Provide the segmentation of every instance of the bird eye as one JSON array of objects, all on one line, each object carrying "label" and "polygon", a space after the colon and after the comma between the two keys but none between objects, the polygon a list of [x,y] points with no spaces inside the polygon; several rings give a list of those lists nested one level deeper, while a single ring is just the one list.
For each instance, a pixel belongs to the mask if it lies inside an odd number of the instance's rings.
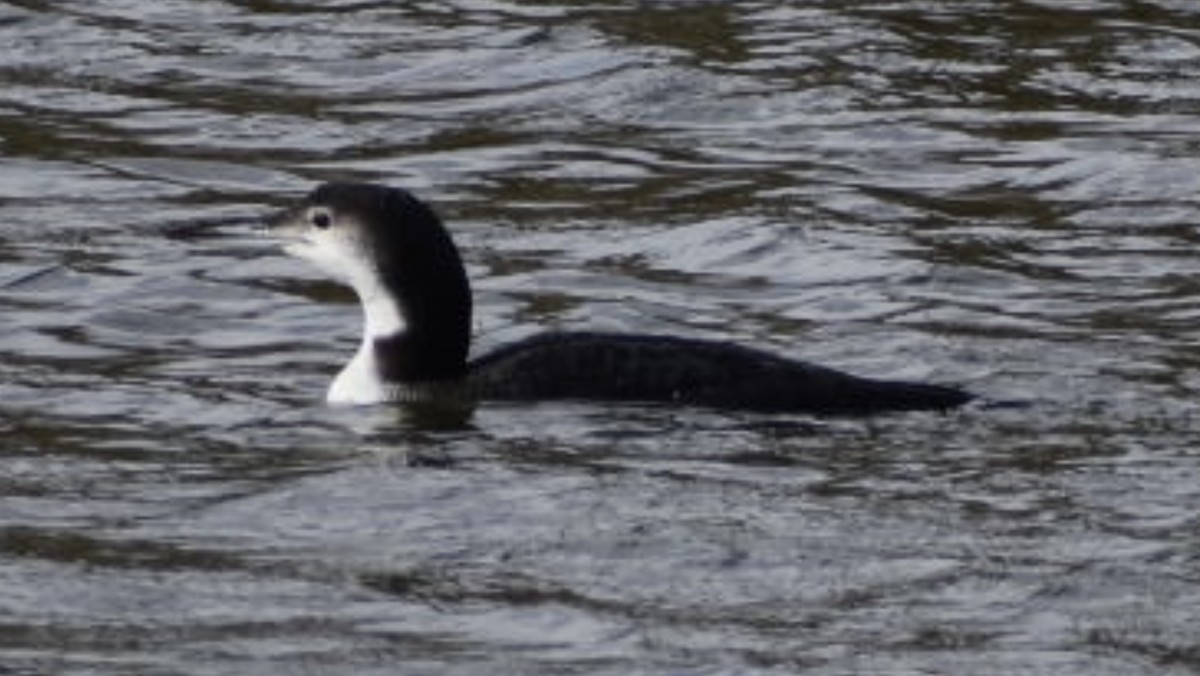
[{"label": "bird eye", "polygon": [[310,213],[310,221],[315,228],[322,229],[326,229],[332,225],[332,217],[326,210],[316,209]]}]

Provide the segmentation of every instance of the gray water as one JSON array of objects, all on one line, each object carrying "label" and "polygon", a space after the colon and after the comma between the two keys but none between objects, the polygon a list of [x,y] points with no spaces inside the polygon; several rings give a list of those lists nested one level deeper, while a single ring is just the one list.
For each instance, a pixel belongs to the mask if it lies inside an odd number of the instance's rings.
[{"label": "gray water", "polygon": [[[401,3],[299,0],[25,0],[0,6],[0,672],[16,674],[1152,674],[1200,672],[1200,255],[1200,7],[1189,0],[773,2],[455,0]],[[613,405],[483,405],[459,425],[392,408],[330,409],[321,400],[329,379],[357,346],[359,314],[352,297],[262,238],[256,222],[323,179],[370,179],[412,188],[449,221],[475,281],[477,349],[553,328],[666,332],[739,341],[862,374],[960,383],[992,399],[1030,405],[852,420]]]}]

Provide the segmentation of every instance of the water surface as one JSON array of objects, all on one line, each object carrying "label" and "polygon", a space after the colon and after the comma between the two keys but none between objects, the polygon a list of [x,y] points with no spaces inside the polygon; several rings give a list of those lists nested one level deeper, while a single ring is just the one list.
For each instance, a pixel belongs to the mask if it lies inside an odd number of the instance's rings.
[{"label": "water surface", "polygon": [[[1194,673],[1200,660],[1200,469],[1198,465],[1200,166],[1200,12],[1190,2],[556,2],[464,0],[410,3],[194,0],[189,2],[29,0],[0,7],[0,604],[0,661],[11,673],[1080,674]],[[329,378],[356,347],[359,316],[352,297],[263,239],[256,222],[323,179],[375,180],[411,188],[445,215],[467,259],[476,292],[478,350],[548,328],[657,331],[734,340],[865,374],[961,383],[993,400],[1026,400],[1031,406],[848,420],[609,405],[483,405],[465,424],[446,426],[394,408],[332,410],[321,402]]]}]

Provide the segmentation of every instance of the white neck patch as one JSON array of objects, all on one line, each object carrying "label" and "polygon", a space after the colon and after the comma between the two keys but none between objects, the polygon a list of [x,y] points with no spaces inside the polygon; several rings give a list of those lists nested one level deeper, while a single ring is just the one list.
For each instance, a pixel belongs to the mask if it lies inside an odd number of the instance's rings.
[{"label": "white neck patch", "polygon": [[361,302],[364,314],[364,328],[362,341],[356,354],[335,378],[327,393],[327,402],[338,404],[371,404],[390,400],[395,386],[384,381],[380,374],[374,348],[375,340],[396,335],[402,332],[406,326],[397,304],[374,274],[351,276],[350,280]]}]

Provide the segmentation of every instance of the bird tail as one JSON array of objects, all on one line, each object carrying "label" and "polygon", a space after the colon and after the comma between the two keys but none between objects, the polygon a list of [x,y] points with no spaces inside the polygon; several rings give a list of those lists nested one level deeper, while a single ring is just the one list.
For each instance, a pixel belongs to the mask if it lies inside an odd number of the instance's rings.
[{"label": "bird tail", "polygon": [[932,410],[945,411],[959,407],[975,399],[975,395],[954,386],[898,381],[866,380],[863,388],[854,399],[861,404],[862,413],[885,411],[922,410]]}]

